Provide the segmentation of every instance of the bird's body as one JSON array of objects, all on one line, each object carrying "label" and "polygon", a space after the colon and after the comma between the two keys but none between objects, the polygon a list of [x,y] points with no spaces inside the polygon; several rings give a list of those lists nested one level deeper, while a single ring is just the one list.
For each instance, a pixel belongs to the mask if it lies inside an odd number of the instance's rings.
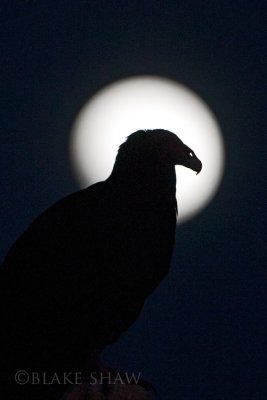
[{"label": "bird's body", "polygon": [[[15,243],[7,255],[1,272],[2,276],[1,285],[2,292],[1,307],[3,326],[1,342],[2,363],[7,373],[5,378],[10,381],[17,370],[36,371],[81,371],[87,368],[93,368],[93,354],[113,342],[137,319],[146,299],[158,285],[169,270],[174,240],[177,210],[175,192],[176,179],[174,162],[165,163],[164,152],[160,153],[163,161],[158,160],[159,155],[151,145],[144,143],[154,131],[140,131],[131,136],[121,147],[111,176],[105,182],[100,182],[67,197],[55,204],[36,219],[28,229]],[[158,129],[156,144],[160,135],[174,135]]]}]

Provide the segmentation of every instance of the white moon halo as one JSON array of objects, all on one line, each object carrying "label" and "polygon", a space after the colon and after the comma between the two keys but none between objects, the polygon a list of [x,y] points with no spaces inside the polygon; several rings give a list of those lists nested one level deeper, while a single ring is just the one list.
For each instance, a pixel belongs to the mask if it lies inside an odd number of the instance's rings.
[{"label": "white moon halo", "polygon": [[195,93],[184,86],[166,78],[150,76],[130,78],[118,81],[104,88],[89,100],[82,109],[75,120],[71,134],[71,157],[78,180],[82,187],[107,178],[111,172],[119,145],[123,142],[128,135],[139,129],[151,129],[160,128],[169,130],[177,134],[183,142],[193,149],[202,162],[203,168],[198,176],[190,170],[181,166],[176,167],[177,179],[177,194],[179,213],[178,223],[184,222],[195,215],[207,205],[217,190],[223,173],[224,155],[224,147],[219,127],[212,113],[205,103]]}]

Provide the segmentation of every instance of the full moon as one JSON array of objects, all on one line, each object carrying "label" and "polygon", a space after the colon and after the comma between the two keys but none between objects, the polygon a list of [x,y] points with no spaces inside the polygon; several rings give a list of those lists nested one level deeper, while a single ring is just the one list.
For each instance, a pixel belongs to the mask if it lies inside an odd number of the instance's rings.
[{"label": "full moon", "polygon": [[81,187],[85,187],[98,181],[105,180],[111,173],[119,145],[124,142],[127,136],[140,129],[154,129],[159,128],[169,130],[176,134],[187,145],[191,148],[202,162],[203,167],[201,172],[198,176],[192,171],[181,166],[176,166],[177,184],[177,197],[179,214],[177,223],[183,223],[194,216],[206,207],[218,189],[223,174],[224,158],[224,149],[222,137],[218,124],[212,112],[202,99],[196,95],[193,91],[177,82],[165,78],[152,76],[142,76],[129,78],[115,82],[101,90],[85,104],[74,122],[71,134],[70,147],[71,158],[76,176]]}]

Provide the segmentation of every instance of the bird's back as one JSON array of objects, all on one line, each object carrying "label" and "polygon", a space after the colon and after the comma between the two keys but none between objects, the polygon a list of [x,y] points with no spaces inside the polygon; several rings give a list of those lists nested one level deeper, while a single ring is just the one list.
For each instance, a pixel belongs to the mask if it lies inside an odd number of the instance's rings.
[{"label": "bird's back", "polygon": [[51,355],[55,358],[55,347],[59,353],[58,358],[61,364],[63,353],[68,350],[70,358],[74,358],[74,353],[81,354],[81,348],[101,348],[117,339],[137,318],[146,298],[156,287],[168,271],[172,249],[175,226],[175,209],[165,205],[161,209],[142,196],[134,197],[122,188],[103,181],[58,202],[36,219],[26,232],[21,236],[8,253],[3,267],[2,288],[2,317],[7,328],[2,343],[20,343],[15,358],[25,360],[29,353],[34,353],[34,364],[44,356],[44,363],[51,362],[47,349],[51,349]]}]

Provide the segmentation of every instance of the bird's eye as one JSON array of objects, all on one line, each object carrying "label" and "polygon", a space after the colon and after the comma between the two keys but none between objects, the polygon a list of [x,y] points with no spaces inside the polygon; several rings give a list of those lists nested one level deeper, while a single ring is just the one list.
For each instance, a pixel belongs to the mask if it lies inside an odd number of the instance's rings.
[{"label": "bird's eye", "polygon": [[193,157],[193,153],[191,151],[189,154],[190,157]]}]

